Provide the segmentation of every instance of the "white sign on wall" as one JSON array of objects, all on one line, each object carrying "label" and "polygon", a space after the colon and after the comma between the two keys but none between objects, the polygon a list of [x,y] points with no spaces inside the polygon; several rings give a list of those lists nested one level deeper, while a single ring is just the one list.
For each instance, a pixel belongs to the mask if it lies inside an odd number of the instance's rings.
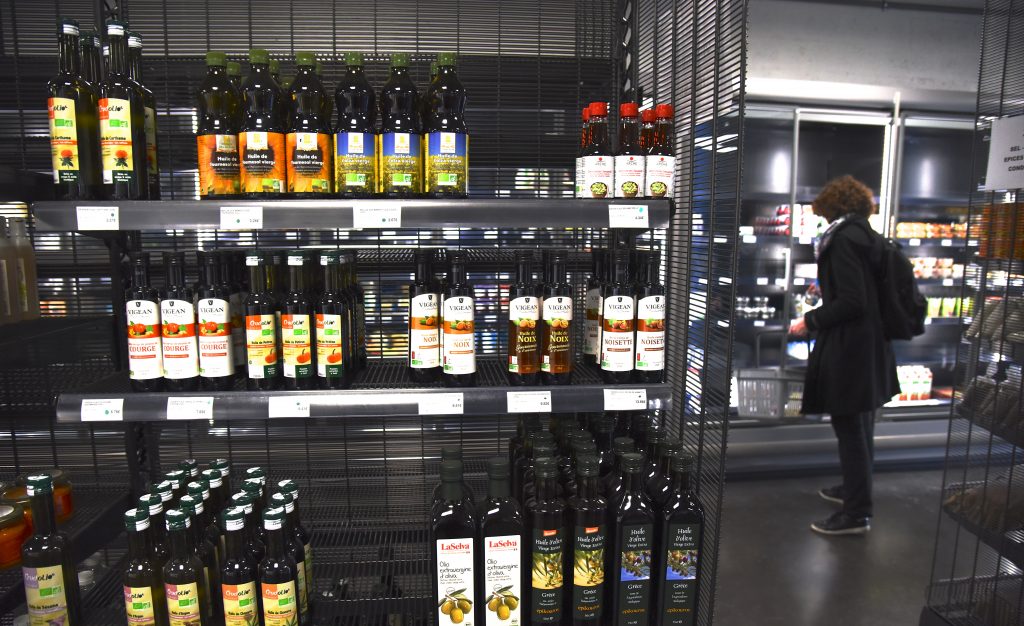
[{"label": "white sign on wall", "polygon": [[1011,190],[1024,188],[1024,115],[993,120],[992,125],[988,165],[985,188],[989,190]]}]

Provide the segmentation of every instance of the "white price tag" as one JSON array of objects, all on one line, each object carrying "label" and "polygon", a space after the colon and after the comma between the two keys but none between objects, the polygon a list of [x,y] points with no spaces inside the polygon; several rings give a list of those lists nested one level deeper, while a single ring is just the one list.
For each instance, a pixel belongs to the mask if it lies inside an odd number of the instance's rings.
[{"label": "white price tag", "polygon": [[648,408],[647,403],[647,396],[646,389],[604,389],[604,411],[639,410],[645,410]]},{"label": "white price tag", "polygon": [[353,229],[376,228],[401,228],[401,205],[393,202],[372,201],[374,202],[353,202]]},{"label": "white price tag", "polygon": [[796,277],[793,280],[793,285],[796,286],[803,286],[807,283],[806,282],[804,278]]},{"label": "white price tag", "polygon": [[302,418],[306,418],[310,417],[310,402],[308,398],[297,396],[271,396],[268,400],[268,418],[285,418],[289,417]]},{"label": "white price tag", "polygon": [[168,397],[167,401],[166,412],[168,420],[209,419],[213,419],[213,397]]},{"label": "white price tag", "polygon": [[115,206],[77,206],[77,230],[81,231],[98,230],[119,230],[119,207]]},{"label": "white price tag", "polygon": [[421,415],[433,415],[464,414],[464,394],[460,392],[457,393],[432,393],[420,395],[418,401],[418,413]]},{"label": "white price tag", "polygon": [[552,411],[551,396],[551,391],[509,391],[507,394],[507,413],[549,413]]},{"label": "white price tag", "polygon": [[908,245],[913,247],[920,246],[922,241],[918,238],[913,238],[908,241]]},{"label": "white price tag", "polygon": [[85,422],[94,421],[123,421],[123,398],[114,398],[112,399],[83,399],[81,404],[80,413],[81,421]]},{"label": "white price tag", "polygon": [[764,320],[754,320],[753,322],[753,326],[756,327],[763,327],[766,325]]},{"label": "white price tag", "polygon": [[943,279],[942,285],[946,287],[950,287],[954,285],[954,280],[950,278],[945,278],[947,279]]},{"label": "white price tag", "polygon": [[758,277],[757,280],[757,285],[761,286],[770,284],[769,283],[769,279],[766,277]]},{"label": "white price tag", "polygon": [[954,244],[953,243],[951,239],[942,239],[941,242],[941,246],[946,247],[950,247]]},{"label": "white price tag", "polygon": [[757,237],[754,235],[745,235],[742,239],[743,243],[748,244],[755,244],[757,241]]},{"label": "white price tag", "polygon": [[263,206],[223,206],[220,210],[220,230],[257,230],[263,228]]},{"label": "white price tag", "polygon": [[609,228],[626,228],[645,229],[649,228],[649,211],[647,205],[608,204],[609,216]]}]

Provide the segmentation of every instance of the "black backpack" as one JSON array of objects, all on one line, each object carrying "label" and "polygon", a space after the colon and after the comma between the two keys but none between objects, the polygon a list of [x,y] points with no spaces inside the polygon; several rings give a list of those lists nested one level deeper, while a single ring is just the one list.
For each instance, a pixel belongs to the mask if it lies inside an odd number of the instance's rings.
[{"label": "black backpack", "polygon": [[883,251],[878,279],[878,291],[881,316],[884,332],[887,339],[909,340],[924,333],[927,310],[927,301],[920,293],[914,273],[912,263],[904,253],[900,245],[884,238]]}]

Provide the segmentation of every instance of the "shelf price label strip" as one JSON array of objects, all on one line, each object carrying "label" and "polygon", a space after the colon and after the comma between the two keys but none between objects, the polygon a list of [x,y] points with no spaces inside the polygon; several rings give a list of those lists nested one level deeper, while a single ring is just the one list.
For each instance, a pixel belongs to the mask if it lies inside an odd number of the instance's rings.
[{"label": "shelf price label strip", "polygon": [[649,215],[650,213],[648,205],[608,204],[609,222],[609,228],[649,229]]},{"label": "shelf price label strip", "polygon": [[258,230],[263,228],[263,206],[222,206],[220,209],[220,230]]},{"label": "shelf price label strip", "polygon": [[373,202],[356,202],[352,203],[354,229],[381,228],[394,229],[401,228],[402,222],[402,211],[400,203],[375,201]]},{"label": "shelf price label strip", "polygon": [[418,415],[449,415],[453,414],[460,415],[464,413],[464,394],[460,392],[455,393],[439,393],[421,394],[418,398]]},{"label": "shelf price label strip", "polygon": [[115,206],[76,206],[77,230],[82,231],[102,231],[119,230],[119,207]]},{"label": "shelf price label strip", "polygon": [[621,411],[644,410],[648,409],[647,392],[646,388],[634,389],[606,389],[603,390],[604,394],[604,411]]},{"label": "shelf price label strip", "polygon": [[123,421],[124,415],[123,405],[124,403],[124,398],[112,398],[110,399],[82,399],[80,409],[80,417],[82,422],[103,421]]},{"label": "shelf price label strip", "polygon": [[208,420],[213,419],[214,415],[213,410],[214,398],[210,396],[197,397],[193,396],[188,396],[180,397],[167,397],[166,414],[168,420],[182,420],[203,419]]},{"label": "shelf price label strip", "polygon": [[509,391],[507,394],[507,413],[550,413],[552,409],[551,391]]}]

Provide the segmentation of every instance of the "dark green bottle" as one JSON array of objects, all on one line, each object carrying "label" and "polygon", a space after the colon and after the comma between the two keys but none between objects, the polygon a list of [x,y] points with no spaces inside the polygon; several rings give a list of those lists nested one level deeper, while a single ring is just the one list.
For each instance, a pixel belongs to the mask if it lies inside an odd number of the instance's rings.
[{"label": "dark green bottle", "polygon": [[329,115],[324,118],[325,102],[330,100],[315,70],[316,59],[313,52],[298,52],[296,56],[297,73],[288,90],[289,128],[286,139],[287,149],[288,191],[296,197],[316,198],[331,193],[333,174],[330,170],[333,143]]},{"label": "dark green bottle", "polygon": [[285,550],[294,560],[296,564],[297,580],[297,593],[299,602],[302,625],[311,623],[310,604],[310,586],[311,581],[306,578],[305,559],[305,552],[303,544],[296,534],[291,522],[295,507],[294,498],[290,493],[276,492],[270,496],[270,506],[283,508],[285,512],[284,529]]},{"label": "dark green bottle", "polygon": [[487,624],[488,613],[494,613],[498,620],[523,624],[521,604],[526,582],[526,530],[524,514],[519,502],[512,497],[510,482],[510,468],[508,460],[501,457],[489,458],[486,465],[488,480],[487,499],[481,503],[479,517],[479,551],[476,564],[480,586],[479,596],[481,601],[477,603],[477,619],[479,624]]},{"label": "dark green bottle", "polygon": [[315,582],[313,564],[313,552],[310,533],[302,523],[299,501],[299,492],[297,484],[291,480],[286,479],[278,482],[278,487],[282,493],[290,494],[293,498],[293,509],[287,513],[290,519],[290,525],[296,538],[300,541],[304,549],[303,562],[305,569],[305,576],[310,585],[310,590],[315,590]]},{"label": "dark green bottle", "polygon": [[247,389],[254,391],[264,391],[276,389],[280,378],[280,362],[277,343],[277,300],[271,288],[269,258],[268,254],[258,251],[251,251],[245,256],[250,275],[250,290],[245,302],[246,346],[247,365],[246,378]]},{"label": "dark green bottle", "polygon": [[66,535],[57,530],[54,508],[52,478],[49,474],[29,475],[27,483],[27,494],[30,498],[33,526],[33,534],[21,545],[21,557],[23,577],[27,581],[36,581],[34,586],[26,585],[26,600],[30,622],[41,624],[67,624],[74,626],[81,624],[81,601],[71,544]]},{"label": "dark green bottle", "polygon": [[222,511],[224,507],[219,498],[219,493],[212,489],[206,479],[202,478],[196,481],[189,482],[187,486],[188,494],[202,500],[203,508],[201,532],[204,536],[215,548],[218,561],[223,557],[222,533],[218,520],[218,511]]},{"label": "dark green bottle", "polygon": [[156,100],[153,92],[144,85],[142,77],[142,38],[140,34],[132,31],[128,31],[129,61],[129,76],[137,85],[142,95],[144,108],[144,127],[146,143],[146,151],[145,156],[148,181],[148,198],[152,200],[160,200],[160,179],[158,159],[158,148],[156,112]]},{"label": "dark green bottle", "polygon": [[673,437],[663,437],[657,444],[655,455],[657,463],[645,478],[645,488],[649,498],[654,506],[660,506],[668,495],[671,479],[671,458],[676,451],[684,449],[681,441]]},{"label": "dark green bottle", "polygon": [[169,557],[169,550],[166,539],[164,505],[159,494],[155,493],[141,495],[138,502],[138,509],[148,511],[150,525],[146,532],[149,536],[148,543],[153,562],[157,569],[158,575],[162,575],[162,569]]},{"label": "dark green bottle", "polygon": [[437,55],[438,74],[432,81],[426,93],[426,116],[424,130],[424,191],[430,197],[453,198],[467,197],[468,187],[469,153],[469,135],[465,120],[466,90],[457,77],[455,53],[444,52]]},{"label": "dark green bottle", "polygon": [[281,196],[286,190],[286,159],[285,132],[287,124],[283,99],[279,84],[271,75],[269,54],[265,49],[253,48],[249,50],[250,72],[242,86],[243,115],[239,136],[239,142],[241,191],[248,198],[272,198]]},{"label": "dark green bottle", "polygon": [[262,603],[263,619],[265,624],[296,624],[303,623],[298,588],[298,566],[287,549],[287,539],[285,529],[285,510],[280,507],[273,507],[263,511],[263,524],[267,539],[266,555],[259,564],[258,573]]},{"label": "dark green bottle", "polygon": [[93,86],[94,90],[98,89],[98,85],[102,80],[105,73],[101,53],[101,49],[102,45],[99,33],[91,30],[80,32],[81,56],[81,71],[83,78]]},{"label": "dark green bottle", "polygon": [[178,509],[170,509],[165,515],[170,547],[170,557],[163,569],[163,577],[169,621],[173,624],[188,624],[192,626],[210,626],[212,611],[210,607],[210,599],[206,594],[203,572],[204,564],[196,553],[191,538],[191,522],[188,514]]},{"label": "dark green bottle", "polygon": [[653,557],[655,530],[655,510],[644,492],[643,477],[644,460],[642,455],[635,453],[626,453],[622,458],[624,489],[621,500],[610,517],[615,546],[609,558],[612,584],[610,588],[610,614],[615,626],[645,626],[651,622],[651,609],[654,600]]},{"label": "dark green bottle", "polygon": [[149,539],[150,518],[147,510],[143,508],[133,508],[126,511],[124,517],[128,541],[128,559],[124,571],[124,596],[126,617],[130,624],[142,626],[167,626],[166,600],[159,566],[154,562]]},{"label": "dark green bottle", "polygon": [[572,609],[572,623],[576,626],[596,626],[601,623],[605,613],[606,543],[608,538],[607,519],[607,502],[599,493],[599,463],[595,456],[585,456],[577,460],[576,493],[568,502],[571,525],[573,531],[572,564],[573,588],[571,603]]},{"label": "dark green bottle", "polygon": [[306,293],[305,267],[309,257],[301,250],[289,252],[287,258],[290,290],[282,303],[281,327],[283,364],[283,387],[288,390],[305,390],[314,388],[316,367],[313,352],[313,321],[312,308]]},{"label": "dark green bottle", "polygon": [[48,82],[48,108],[52,163],[56,198],[72,200],[99,198],[103,192],[101,185],[100,134],[97,85],[89,82],[83,78],[80,63],[78,21],[62,18],[58,24],[59,66],[57,75]]},{"label": "dark green bottle", "polygon": [[258,521],[259,517],[255,511],[253,495],[246,493],[240,492],[233,495],[230,500],[232,505],[243,509],[246,517],[246,525],[247,533],[246,546],[249,553],[255,563],[261,562],[266,553],[266,547],[260,539],[256,526],[260,524]]},{"label": "dark green bottle", "polygon": [[661,505],[658,515],[657,526],[659,551],[657,556],[658,586],[657,623],[663,626],[691,626],[697,623],[697,597],[700,580],[699,558],[703,534],[704,512],[701,503],[692,489],[690,478],[694,463],[693,457],[682,450],[675,450],[671,455],[671,475],[667,497]]},{"label": "dark green bottle", "polygon": [[436,602],[438,624],[461,623],[466,615],[473,615],[474,605],[478,600],[474,570],[475,564],[477,525],[473,507],[464,500],[462,463],[458,461],[443,461],[440,468],[441,482],[440,504],[432,511],[430,540],[431,552],[432,600]]},{"label": "dark green bottle", "polygon": [[390,76],[383,86],[380,99],[381,129],[378,152],[380,161],[380,189],[385,197],[398,198],[411,197],[422,193],[422,142],[417,118],[418,96],[415,85],[409,76],[409,55],[405,53],[393,53],[391,57]]},{"label": "dark green bottle", "polygon": [[335,192],[344,197],[369,197],[377,193],[376,170],[375,94],[365,75],[363,53],[348,51],[345,55],[346,69],[334,93],[338,112],[335,140]]},{"label": "dark green bottle", "polygon": [[220,568],[215,545],[205,535],[205,509],[200,498],[186,494],[181,499],[179,503],[180,509],[188,515],[190,519],[189,536],[193,548],[203,565],[202,580],[204,590],[208,599],[211,623],[222,614],[220,603],[220,596],[217,592],[220,588],[219,574]]},{"label": "dark green bottle", "polygon": [[527,614],[530,624],[565,624],[567,600],[566,595],[570,542],[566,528],[565,503],[557,494],[558,473],[554,458],[542,458],[537,461],[535,469],[536,498],[527,504],[531,538],[528,564],[532,570],[530,594],[524,594],[527,600]]},{"label": "dark green bottle", "polygon": [[346,387],[350,380],[351,350],[352,336],[350,311],[347,298],[342,294],[340,267],[338,252],[320,253],[320,261],[324,275],[324,290],[316,306],[316,351],[317,379],[321,389],[338,389]]},{"label": "dark green bottle", "polygon": [[221,563],[221,597],[225,622],[229,624],[258,624],[261,615],[260,598],[257,587],[257,566],[247,548],[247,531],[245,523],[245,511],[240,507],[229,507],[221,514],[221,525],[224,530],[224,557]]},{"label": "dark green bottle", "polygon": [[148,176],[146,161],[145,113],[143,96],[140,86],[130,77],[126,23],[109,19],[106,24],[107,40],[110,52],[108,72],[99,89],[99,132],[102,157],[102,180],[105,197],[111,200],[134,200],[148,198]]}]

